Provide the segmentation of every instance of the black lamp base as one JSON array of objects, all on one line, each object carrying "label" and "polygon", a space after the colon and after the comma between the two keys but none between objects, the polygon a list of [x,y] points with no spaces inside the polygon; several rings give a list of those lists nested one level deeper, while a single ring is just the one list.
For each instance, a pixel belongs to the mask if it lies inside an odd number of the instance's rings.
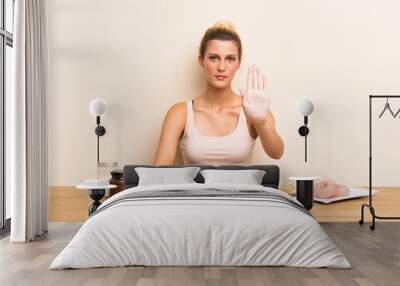
[{"label": "black lamp base", "polygon": [[309,130],[307,126],[304,125],[302,126],[298,129],[298,131],[301,136],[307,136],[309,134]]},{"label": "black lamp base", "polygon": [[105,135],[106,131],[105,127],[102,126],[100,125],[96,127],[95,130],[96,135],[101,136]]}]

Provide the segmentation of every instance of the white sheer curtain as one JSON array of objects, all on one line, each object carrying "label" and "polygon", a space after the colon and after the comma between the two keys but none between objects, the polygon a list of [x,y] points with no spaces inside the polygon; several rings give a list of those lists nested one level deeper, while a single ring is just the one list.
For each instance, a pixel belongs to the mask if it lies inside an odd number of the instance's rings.
[{"label": "white sheer curtain", "polygon": [[13,90],[10,101],[11,109],[9,120],[11,125],[10,136],[10,175],[11,199],[11,231],[10,242],[26,242],[30,241],[46,232],[48,228],[47,202],[48,198],[48,159],[47,148],[48,144],[47,117],[47,82],[48,58],[46,0],[15,0],[14,35],[14,55]]}]

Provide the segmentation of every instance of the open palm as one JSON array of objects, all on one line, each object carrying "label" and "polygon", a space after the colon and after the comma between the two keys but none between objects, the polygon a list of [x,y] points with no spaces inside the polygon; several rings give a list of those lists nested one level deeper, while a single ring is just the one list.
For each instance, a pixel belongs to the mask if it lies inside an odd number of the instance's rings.
[{"label": "open palm", "polygon": [[266,78],[257,66],[253,65],[249,67],[247,77],[247,85],[246,90],[240,89],[242,104],[246,117],[254,124],[260,124],[264,122],[270,109],[271,101],[270,95],[266,94]]}]

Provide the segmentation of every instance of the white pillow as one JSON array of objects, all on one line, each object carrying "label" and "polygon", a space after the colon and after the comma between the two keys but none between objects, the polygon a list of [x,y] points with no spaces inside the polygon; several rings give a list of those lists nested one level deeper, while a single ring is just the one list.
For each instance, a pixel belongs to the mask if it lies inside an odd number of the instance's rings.
[{"label": "white pillow", "polygon": [[249,169],[241,170],[228,170],[208,169],[199,171],[205,179],[205,183],[233,183],[242,184],[261,185],[262,179],[266,172],[262,170]]},{"label": "white pillow", "polygon": [[163,168],[141,167],[136,167],[135,170],[138,175],[139,179],[138,186],[151,185],[176,184],[191,183],[195,183],[194,179],[199,171],[201,167],[191,167]]}]

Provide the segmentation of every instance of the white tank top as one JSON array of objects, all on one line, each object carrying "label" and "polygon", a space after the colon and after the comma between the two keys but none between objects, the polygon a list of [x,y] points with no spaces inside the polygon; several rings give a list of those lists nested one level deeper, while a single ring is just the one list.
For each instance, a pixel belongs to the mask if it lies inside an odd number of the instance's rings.
[{"label": "white tank top", "polygon": [[247,164],[251,156],[256,138],[252,138],[249,132],[244,112],[242,108],[241,108],[238,122],[236,128],[229,134],[222,136],[207,136],[198,132],[194,124],[193,107],[192,101],[187,101],[187,118],[184,133],[179,143],[182,151],[183,160],[185,165],[190,164],[220,165],[231,164]]}]

